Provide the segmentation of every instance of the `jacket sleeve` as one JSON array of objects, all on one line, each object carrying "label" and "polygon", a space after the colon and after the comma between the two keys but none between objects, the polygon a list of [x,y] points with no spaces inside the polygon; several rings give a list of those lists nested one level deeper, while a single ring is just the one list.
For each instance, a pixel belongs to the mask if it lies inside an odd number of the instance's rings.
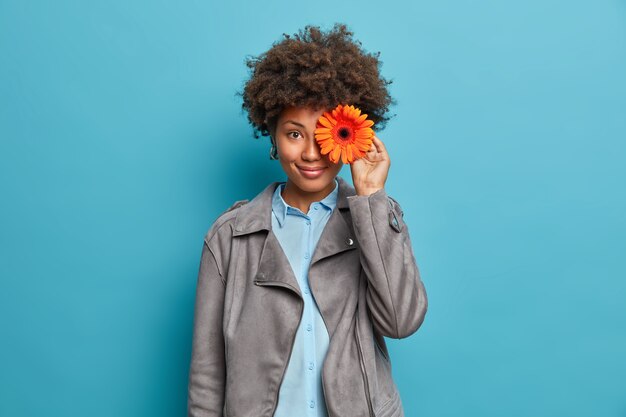
[{"label": "jacket sleeve", "polygon": [[224,342],[222,324],[225,288],[224,280],[220,273],[219,265],[215,255],[216,251],[212,251],[205,237],[197,282],[194,317],[192,349],[188,388],[188,402],[187,411],[188,417],[211,417],[223,415],[225,380],[226,375]]},{"label": "jacket sleeve", "polygon": [[348,198],[355,234],[360,247],[361,262],[368,281],[366,297],[374,328],[380,335],[397,339],[407,337],[416,332],[423,322],[427,309],[427,295],[415,260],[407,226],[404,222],[402,209],[395,200],[387,195],[385,188],[366,196],[353,195]]}]

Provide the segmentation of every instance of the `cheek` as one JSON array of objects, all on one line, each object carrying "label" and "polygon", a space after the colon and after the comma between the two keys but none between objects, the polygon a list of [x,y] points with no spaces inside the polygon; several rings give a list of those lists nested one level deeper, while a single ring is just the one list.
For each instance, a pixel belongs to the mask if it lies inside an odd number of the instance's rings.
[{"label": "cheek", "polygon": [[280,147],[278,153],[281,160],[285,162],[290,162],[294,160],[294,152],[289,149],[286,149],[284,147],[281,151]]},{"label": "cheek", "polygon": [[336,172],[340,171],[343,165],[342,163],[335,163],[331,162],[328,158],[328,154],[324,156],[330,167],[330,170]]},{"label": "cheek", "polygon": [[279,141],[277,144],[279,157],[283,160],[288,162],[297,160],[298,157],[301,153],[297,145],[294,144],[287,141]]}]

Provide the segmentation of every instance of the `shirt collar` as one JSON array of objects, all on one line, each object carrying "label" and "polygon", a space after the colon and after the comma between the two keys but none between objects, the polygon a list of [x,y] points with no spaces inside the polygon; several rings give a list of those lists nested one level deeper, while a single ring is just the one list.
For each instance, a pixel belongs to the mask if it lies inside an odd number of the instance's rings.
[{"label": "shirt collar", "polygon": [[[272,209],[278,221],[280,227],[283,226],[286,215],[291,210],[297,210],[285,202],[281,194],[281,193],[285,186],[285,182],[281,182],[276,188],[273,194],[272,201]],[[323,199],[321,201],[312,203],[319,203],[325,207],[332,211],[336,207],[339,188],[339,182],[335,177],[335,188]]]},{"label": "shirt collar", "polygon": [[[273,214],[271,205],[273,193],[280,182],[274,181],[268,185],[250,201],[236,209],[233,236],[241,236],[263,230],[271,231],[272,227],[272,220]],[[349,198],[356,195],[355,189],[344,179],[340,176],[336,176],[339,187],[336,204],[336,208],[340,210],[349,210]],[[331,215],[329,221],[333,220]]]}]

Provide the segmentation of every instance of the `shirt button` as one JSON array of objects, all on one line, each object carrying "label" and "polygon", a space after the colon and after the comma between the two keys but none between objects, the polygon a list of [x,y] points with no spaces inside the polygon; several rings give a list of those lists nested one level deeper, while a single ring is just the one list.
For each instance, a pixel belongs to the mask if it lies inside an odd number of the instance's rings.
[{"label": "shirt button", "polygon": [[305,259],[309,259],[309,253],[306,253],[304,256]]},{"label": "shirt button", "polygon": [[312,329],[312,325],[310,324],[308,324],[306,328],[307,331],[311,331]]},{"label": "shirt button", "polygon": [[309,362],[308,370],[309,368],[309,370],[313,370],[314,368],[314,364],[313,362]]},{"label": "shirt button", "polygon": [[309,405],[310,408],[314,408],[315,406],[315,401],[313,401],[311,400],[309,404]]},{"label": "shirt button", "polygon": [[319,206],[316,204],[313,206],[314,210],[318,210]]},{"label": "shirt button", "polygon": [[309,294],[309,289],[310,288],[306,287],[305,286],[304,291],[305,294]]}]

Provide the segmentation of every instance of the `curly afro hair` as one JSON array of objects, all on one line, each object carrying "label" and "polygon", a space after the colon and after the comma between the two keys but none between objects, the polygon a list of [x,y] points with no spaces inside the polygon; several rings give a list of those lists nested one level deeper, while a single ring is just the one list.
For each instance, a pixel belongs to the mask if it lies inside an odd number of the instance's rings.
[{"label": "curly afro hair", "polygon": [[274,43],[270,49],[257,57],[246,57],[246,64],[249,69],[250,77],[245,83],[243,91],[236,94],[243,97],[242,111],[248,111],[248,119],[254,130],[254,137],[271,135],[272,141],[277,120],[283,108],[293,106],[332,109],[338,104],[351,104],[358,107],[374,121],[377,130],[383,129],[390,118],[387,114],[390,105],[395,104],[395,100],[390,96],[387,86],[393,82],[381,77],[379,69],[382,63],[379,59],[380,52],[371,54],[363,50],[361,42],[352,38],[353,33],[344,24],[336,23],[330,32],[322,32],[318,26],[308,25],[292,36],[283,33],[283,39]]}]

